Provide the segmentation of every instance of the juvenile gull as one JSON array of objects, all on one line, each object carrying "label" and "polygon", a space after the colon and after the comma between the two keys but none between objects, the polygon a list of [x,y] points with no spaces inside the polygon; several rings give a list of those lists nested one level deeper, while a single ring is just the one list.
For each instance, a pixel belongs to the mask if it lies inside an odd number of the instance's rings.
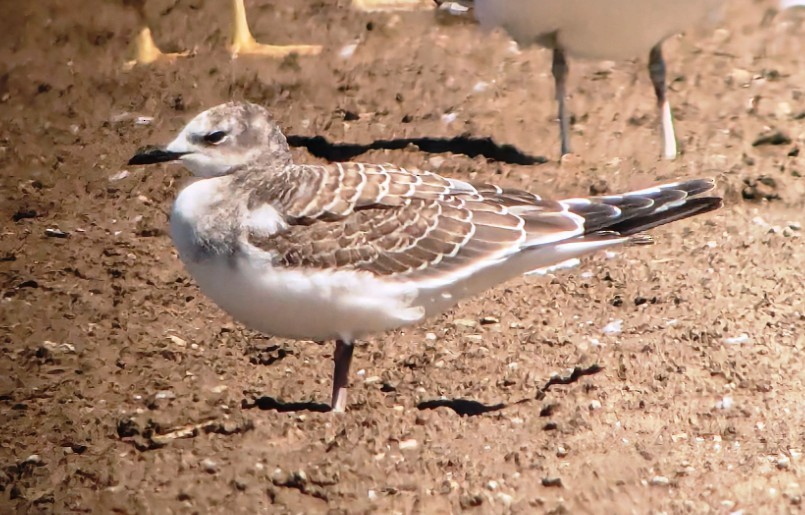
[{"label": "juvenile gull", "polygon": [[474,185],[425,171],[404,169],[390,164],[337,163],[329,165],[293,164],[286,139],[266,109],[257,105],[237,102],[216,106],[196,116],[167,147],[145,147],[130,159],[129,164],[150,164],[178,160],[199,179],[180,192],[171,214],[171,236],[185,265],[203,292],[233,317],[252,329],[284,338],[324,341],[335,340],[332,410],[343,412],[354,339],[420,322],[451,308],[457,302],[518,275],[620,244],[650,242],[641,231],[721,207],[721,198],[698,196],[714,188],[712,179],[692,180],[611,196],[549,200],[527,192],[490,185]]},{"label": "juvenile gull", "polygon": [[714,20],[718,18],[723,0],[474,0],[475,15],[483,28],[502,27],[518,44],[525,46],[536,44],[553,49],[552,73],[555,81],[555,97],[558,105],[561,151],[562,155],[570,152],[568,118],[565,102],[568,67],[566,55],[584,58],[614,60],[634,58],[648,53],[650,79],[654,88],[660,115],[664,158],[671,159],[676,158],[677,148],[670,105],[666,95],[666,69],[661,47],[665,39],[706,20]]}]

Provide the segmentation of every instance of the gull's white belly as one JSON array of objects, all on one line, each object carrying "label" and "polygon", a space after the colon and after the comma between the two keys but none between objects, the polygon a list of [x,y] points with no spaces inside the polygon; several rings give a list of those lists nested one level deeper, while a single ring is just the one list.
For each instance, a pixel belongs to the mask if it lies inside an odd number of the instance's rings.
[{"label": "gull's white belly", "polygon": [[232,317],[251,328],[270,335],[296,339],[317,340],[352,339],[389,330],[420,321],[425,313],[423,308],[410,305],[416,297],[416,290],[401,283],[387,283],[376,279],[369,274],[344,271],[281,269],[243,257],[235,258],[214,257],[197,262],[185,262],[186,266],[203,292]]},{"label": "gull's white belly", "polygon": [[248,327],[270,335],[295,339],[323,341],[337,339],[350,340],[414,324],[452,308],[457,302],[534,269],[549,266],[621,243],[626,239],[614,239],[543,246],[517,253],[502,261],[489,264],[469,275],[455,280],[430,284],[390,280],[364,272],[341,270],[286,269],[274,267],[263,257],[242,253],[237,257],[218,256],[183,261],[204,294],[234,318]]},{"label": "gull's white belly", "polygon": [[621,59],[643,57],[655,45],[671,35],[685,30],[707,20],[713,21],[717,16],[722,0],[475,0],[475,14],[482,26],[489,28],[502,27],[520,44],[525,46],[537,43],[536,38],[556,32],[559,46],[572,56],[597,59]]}]

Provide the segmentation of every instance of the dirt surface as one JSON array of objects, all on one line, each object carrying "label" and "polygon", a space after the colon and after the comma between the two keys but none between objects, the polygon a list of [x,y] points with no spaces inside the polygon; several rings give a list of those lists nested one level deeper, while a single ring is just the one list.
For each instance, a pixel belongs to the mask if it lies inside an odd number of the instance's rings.
[{"label": "dirt surface", "polygon": [[[255,36],[264,41],[322,43],[322,56],[278,61],[242,58],[232,63],[225,49],[230,14],[223,0],[148,1],[155,37],[165,49],[197,48],[197,56],[166,65],[121,71],[138,18],[120,2],[0,2],[0,303],[0,512],[5,513],[414,513],[627,513],[800,513],[805,493],[805,333],[803,215],[805,204],[805,24],[797,14],[776,15],[771,1],[733,0],[721,29],[670,40],[665,49],[682,154],[675,162],[661,162],[658,123],[644,61],[611,63],[571,62],[572,140],[578,153],[559,163],[549,51],[515,53],[502,34],[481,35],[471,23],[441,21],[431,12],[362,14],[334,2],[247,1]],[[268,105],[294,144],[297,160],[356,159],[422,167],[463,179],[491,181],[555,196],[613,192],[680,178],[715,176],[727,203],[723,210],[654,231],[658,244],[589,258],[575,269],[513,281],[416,328],[379,336],[357,347],[347,414],[327,414],[333,345],[268,338],[241,328],[200,294],[179,261],[166,231],[168,208],[189,174],[177,167],[127,168],[126,161],[140,144],[164,142],[196,113],[232,97]],[[603,368],[542,391],[550,377]],[[351,58],[339,53],[357,38],[360,42]]]}]

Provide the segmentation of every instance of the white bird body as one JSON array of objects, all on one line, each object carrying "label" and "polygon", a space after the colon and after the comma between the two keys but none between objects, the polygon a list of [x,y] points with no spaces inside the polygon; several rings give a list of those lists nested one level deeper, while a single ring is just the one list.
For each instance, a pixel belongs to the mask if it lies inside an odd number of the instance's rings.
[{"label": "white bird body", "polygon": [[[214,213],[223,196],[231,187],[231,175],[198,181],[186,187],[177,198],[171,216],[171,236],[182,260],[204,294],[237,320],[247,326],[264,333],[292,339],[322,341],[338,339],[348,341],[414,324],[452,308],[456,303],[515,277],[627,241],[629,237],[584,241],[573,240],[584,231],[581,227],[562,233],[555,233],[523,246],[515,245],[501,253],[499,257],[477,262],[476,266],[461,270],[451,276],[443,275],[426,281],[393,280],[364,271],[328,269],[291,269],[275,266],[271,254],[255,247],[244,240],[238,242],[239,253],[223,255],[207,252],[199,244],[199,235],[210,213]],[[260,207],[259,218],[249,212],[244,203],[229,213],[248,219],[252,228],[258,225],[270,234],[287,230],[287,225],[281,215],[272,208]]]},{"label": "white bird body", "polygon": [[723,0],[475,0],[475,14],[483,28],[502,27],[521,47],[537,44],[551,48],[559,47],[572,56],[591,59],[615,60],[642,57],[653,47],[667,38],[701,23],[711,23],[717,21]]},{"label": "white bird body", "polygon": [[611,60],[632,58],[648,53],[650,77],[656,94],[663,142],[663,157],[673,159],[678,155],[671,108],[666,96],[666,71],[661,49],[662,42],[670,36],[697,24],[718,19],[723,0],[475,0],[475,15],[482,27],[488,28],[501,27],[522,46],[539,45],[553,49],[552,73],[554,77],[560,135],[560,148],[563,155],[570,152],[569,133],[569,116],[565,104],[568,67],[566,55],[586,58]]}]

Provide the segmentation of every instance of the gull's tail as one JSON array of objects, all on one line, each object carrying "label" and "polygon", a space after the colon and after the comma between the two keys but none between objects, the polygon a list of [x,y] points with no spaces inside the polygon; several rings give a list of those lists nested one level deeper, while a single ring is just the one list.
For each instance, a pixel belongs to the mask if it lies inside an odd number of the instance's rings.
[{"label": "gull's tail", "polygon": [[689,181],[667,184],[622,194],[588,198],[570,199],[560,201],[572,213],[584,218],[584,235],[579,237],[586,240],[597,235],[613,237],[624,237],[633,236],[658,226],[714,210],[722,207],[722,198],[714,196],[698,196],[714,189],[713,179],[698,179]]}]

